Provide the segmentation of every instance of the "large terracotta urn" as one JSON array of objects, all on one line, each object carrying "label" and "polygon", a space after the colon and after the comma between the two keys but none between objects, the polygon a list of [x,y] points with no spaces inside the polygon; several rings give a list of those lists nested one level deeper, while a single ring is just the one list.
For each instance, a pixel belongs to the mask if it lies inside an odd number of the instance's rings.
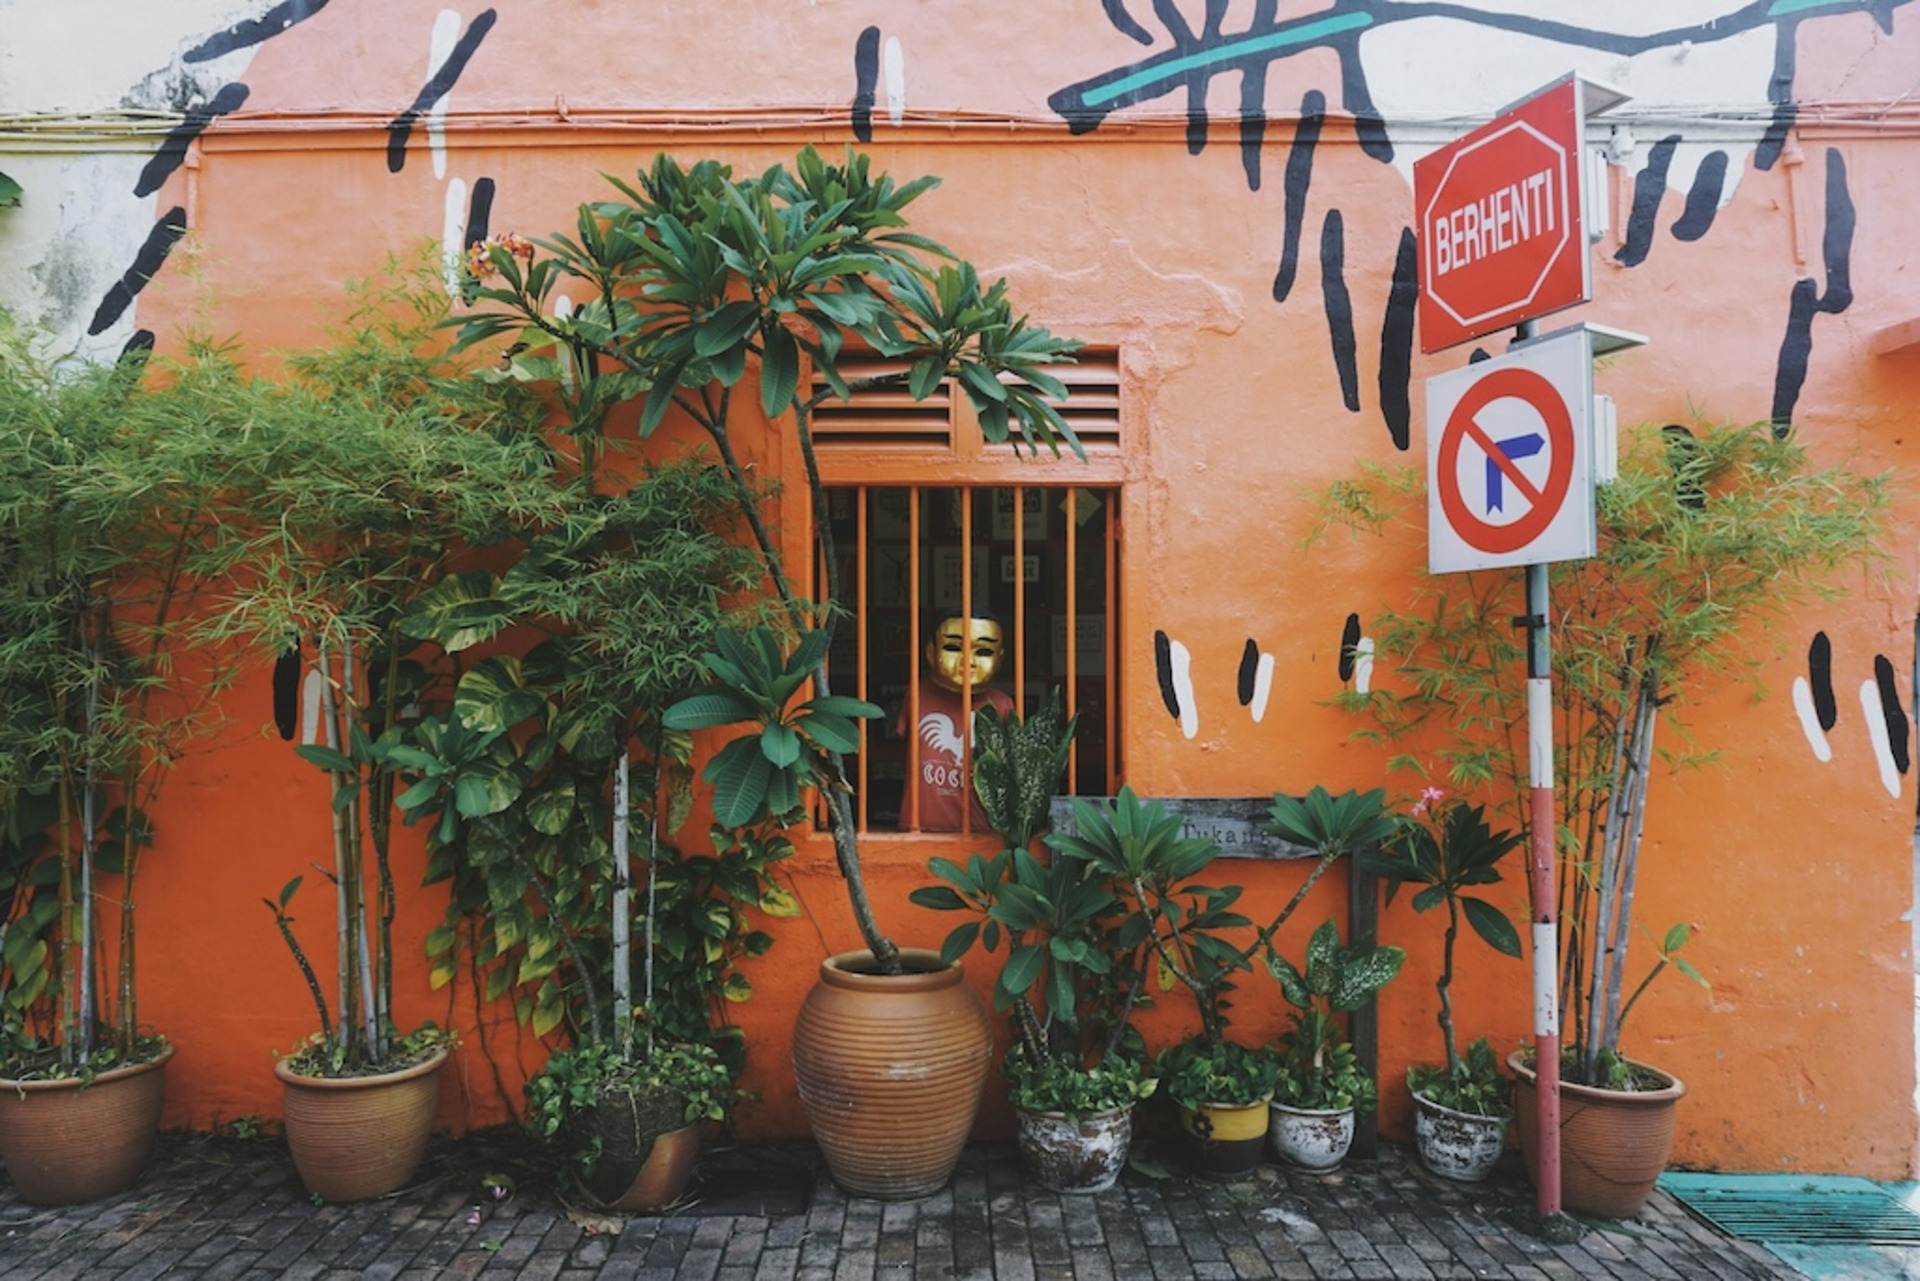
[{"label": "large terracotta urn", "polygon": [[[1674,1134],[1676,1104],[1686,1091],[1679,1079],[1636,1062],[1634,1066],[1666,1082],[1662,1088],[1638,1091],[1618,1091],[1562,1082],[1560,1086],[1561,1199],[1565,1210],[1610,1219],[1628,1219],[1639,1213],[1665,1167]],[[1536,1075],[1517,1052],[1507,1062],[1516,1079],[1515,1116],[1520,1145],[1530,1177],[1537,1175],[1537,1124]]]},{"label": "large terracotta urn", "polygon": [[903,948],[901,975],[880,974],[869,951],[842,953],[822,962],[819,980],[801,1008],[794,1032],[792,1053],[800,1100],[836,1183],[851,1194],[895,1201],[930,1195],[949,1179],[971,1130],[991,1062],[992,1040],[988,1016],[977,996],[964,984],[961,964],[944,965],[935,951]]}]

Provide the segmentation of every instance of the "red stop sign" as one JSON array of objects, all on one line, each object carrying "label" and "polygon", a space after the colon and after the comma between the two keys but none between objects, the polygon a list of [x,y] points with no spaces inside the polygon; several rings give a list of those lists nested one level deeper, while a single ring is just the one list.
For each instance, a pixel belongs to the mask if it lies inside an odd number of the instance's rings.
[{"label": "red stop sign", "polygon": [[1422,351],[1431,352],[1588,300],[1587,243],[1582,219],[1580,102],[1577,82],[1568,78],[1414,164],[1414,193],[1419,222],[1420,322]]}]

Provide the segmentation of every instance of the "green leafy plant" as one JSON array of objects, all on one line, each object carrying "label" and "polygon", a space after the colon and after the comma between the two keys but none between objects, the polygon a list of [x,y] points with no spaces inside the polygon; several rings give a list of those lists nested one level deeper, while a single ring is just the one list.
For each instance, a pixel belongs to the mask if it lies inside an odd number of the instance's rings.
[{"label": "green leafy plant", "polygon": [[0,609],[0,1073],[19,1079],[76,1076],[153,1058],[166,1043],[140,1024],[137,1005],[137,872],[153,836],[149,816],[161,783],[215,719],[212,701],[228,676],[220,658],[184,680],[172,659],[204,580],[206,551],[221,541],[219,509],[230,446],[197,380],[148,378],[144,364],[133,360],[112,368],[78,367],[41,357],[39,336],[0,313]]},{"label": "green leafy plant", "polygon": [[1280,1065],[1277,1053],[1266,1047],[1251,1047],[1230,1041],[1198,1037],[1185,1040],[1160,1052],[1155,1069],[1166,1094],[1182,1107],[1197,1108],[1206,1105],[1237,1107],[1259,1103],[1274,1093]]},{"label": "green leafy plant", "polygon": [[[567,497],[554,480],[551,452],[539,438],[540,405],[513,388],[488,386],[449,365],[431,338],[447,307],[444,289],[431,274],[397,272],[387,285],[356,289],[348,318],[326,346],[289,356],[283,379],[230,378],[224,413],[245,423],[246,447],[231,458],[225,574],[229,589],[205,629],[214,641],[249,641],[271,653],[309,645],[321,682],[317,741],[294,748],[329,779],[337,965],[331,989],[309,980],[327,1049],[311,1059],[350,1074],[392,1063],[406,1042],[393,1024],[393,923],[399,902],[389,855],[398,799],[417,787],[401,781],[415,725],[448,697],[446,651],[408,634],[401,622],[416,602],[487,549],[523,546],[527,534],[560,521]],[[286,891],[280,903],[267,900],[284,940],[293,938]],[[482,731],[461,746],[476,761],[499,746]],[[463,782],[463,794],[474,804],[480,789]]]},{"label": "green leafy plant", "polygon": [[[1833,594],[1832,574],[1871,557],[1887,502],[1887,479],[1811,465],[1797,444],[1763,423],[1746,426],[1645,426],[1623,434],[1619,479],[1598,491],[1599,554],[1550,567],[1559,862],[1560,1000],[1575,1053],[1564,1079],[1593,1084],[1619,1059],[1623,1019],[1644,987],[1628,981],[1637,887],[1645,882],[1640,859],[1658,724],[1675,724],[1701,693],[1726,680],[1755,676],[1770,624],[1809,600]],[[1509,624],[1525,612],[1522,576],[1508,570],[1442,576],[1424,584],[1417,604],[1387,612],[1368,629],[1392,678],[1342,699],[1374,722],[1363,734],[1402,747],[1396,765],[1436,751],[1455,785],[1527,796],[1524,639]],[[1326,522],[1366,528],[1422,527],[1426,516],[1422,477],[1375,470],[1328,495]],[[1652,970],[1671,968],[1706,982],[1674,955],[1689,933],[1669,931]],[[1521,803],[1512,817],[1529,834],[1530,815]],[[1668,757],[1676,763],[1704,758],[1685,751]]]},{"label": "green leafy plant", "polygon": [[[1429,787],[1387,844],[1358,856],[1359,867],[1382,880],[1389,905],[1402,885],[1420,886],[1411,902],[1419,914],[1443,905],[1448,909],[1441,970],[1436,985],[1444,1059],[1437,1072],[1421,1068],[1422,1078],[1440,1081],[1455,1096],[1496,1094],[1478,1069],[1492,1065],[1467,1062],[1458,1050],[1451,1000],[1455,951],[1462,917],[1488,946],[1505,956],[1521,955],[1520,939],[1510,920],[1494,905],[1467,892],[1471,888],[1500,882],[1499,862],[1520,844],[1520,834],[1509,829],[1494,830],[1487,822],[1484,807],[1444,801],[1441,789]],[[1434,1101],[1459,1111],[1470,1111],[1436,1097]]]},{"label": "green leafy plant", "polygon": [[1129,1108],[1153,1095],[1159,1084],[1147,1063],[1129,1053],[1104,1056],[1096,1066],[1086,1067],[1066,1055],[1048,1054],[1036,1061],[1028,1057],[1024,1043],[1015,1043],[1002,1064],[1013,1106],[1026,1111],[1059,1113],[1076,1120]]},{"label": "green leafy plant", "polygon": [[[460,345],[501,344],[510,355],[501,379],[559,388],[588,458],[612,404],[639,397],[643,437],[676,413],[707,434],[730,478],[764,573],[794,632],[806,633],[820,615],[791,579],[736,441],[736,399],[751,402],[750,416],[792,426],[805,468],[809,506],[826,570],[826,605],[840,599],[839,567],[813,447],[812,416],[819,404],[857,389],[839,371],[849,348],[873,350],[899,362],[900,373],[858,382],[859,388],[895,385],[919,400],[952,377],[972,404],[988,441],[1079,450],[1078,442],[1053,405],[1066,390],[1045,368],[1070,359],[1079,344],[1053,335],[1013,312],[1003,282],[982,284],[975,269],[906,227],[906,208],[938,180],[897,184],[854,153],[835,166],[807,147],[792,162],[746,178],[711,160],[685,166],[663,154],[631,185],[615,179],[608,198],[580,206],[571,234],[487,242],[469,256],[471,314],[460,319]],[[808,760],[804,782],[818,784],[858,928],[882,969],[897,971],[897,947],[877,926],[860,872],[856,823],[841,757],[854,746],[823,742],[821,757]],[[744,749],[730,756],[725,809],[734,820],[756,807],[760,782],[773,787],[771,812],[788,815],[799,808],[796,742],[774,709],[712,724],[759,723],[764,741],[759,758]],[[822,644],[807,646],[805,672],[818,699],[832,698]],[[802,388],[803,361],[821,378],[819,390]],[[560,291],[587,301],[568,310],[554,305]]]},{"label": "green leafy plant", "polygon": [[1360,1008],[1399,972],[1406,953],[1393,946],[1343,945],[1334,921],[1328,920],[1315,930],[1308,940],[1304,968],[1298,968],[1278,951],[1269,951],[1265,959],[1285,998],[1293,1007],[1290,1030],[1281,1036],[1282,1054],[1274,1092],[1277,1100],[1307,1110],[1370,1109],[1378,1096],[1373,1082],[1356,1061],[1339,1017]]},{"label": "green leafy plant", "polygon": [[1107,873],[1092,863],[1061,852],[1044,861],[1029,846],[1046,825],[1052,795],[1064,776],[1076,720],[1062,714],[1058,692],[1028,717],[985,710],[977,723],[974,789],[1005,848],[992,857],[975,854],[962,863],[935,856],[928,869],[945,884],[916,888],[909,897],[919,906],[978,915],[951,931],[942,945],[942,960],[957,960],[978,941],[992,954],[1005,937],[1008,953],[994,987],[994,1008],[1010,1013],[1017,1036],[1004,1068],[1019,1094],[1053,1101],[1035,1109],[1080,1115],[1087,1099],[1112,1099],[1105,1109],[1129,1105],[1153,1086],[1143,1076],[1129,1019],[1141,993],[1146,937],[1138,928],[1122,933],[1123,903],[1111,890]]},{"label": "green leafy plant", "polygon": [[1406,1079],[1412,1092],[1438,1105],[1464,1114],[1493,1118],[1507,1117],[1511,1113],[1512,1083],[1500,1072],[1497,1058],[1488,1039],[1483,1037],[1473,1040],[1449,1065],[1419,1064],[1409,1065]]},{"label": "green leafy plant", "polygon": [[648,1039],[643,1031],[552,1053],[541,1071],[528,1080],[529,1129],[558,1146],[563,1163],[588,1189],[605,1200],[613,1199],[629,1183],[658,1135],[697,1122],[722,1120],[734,1098],[733,1078],[711,1046],[658,1043],[642,1058],[627,1053],[618,1042]]},{"label": "green leafy plant", "polygon": [[858,749],[858,720],[882,717],[882,708],[862,700],[822,694],[796,701],[824,657],[829,638],[824,630],[805,631],[790,652],[784,653],[772,629],[762,626],[743,636],[725,631],[716,636],[718,648],[702,660],[713,680],[709,690],[684,698],[668,709],[662,722],[671,730],[692,730],[747,725],[750,732],[727,743],[705,768],[701,777],[712,786],[715,817],[725,827],[742,827],[768,819],[789,826],[803,818],[803,795],[831,778],[831,756]]}]

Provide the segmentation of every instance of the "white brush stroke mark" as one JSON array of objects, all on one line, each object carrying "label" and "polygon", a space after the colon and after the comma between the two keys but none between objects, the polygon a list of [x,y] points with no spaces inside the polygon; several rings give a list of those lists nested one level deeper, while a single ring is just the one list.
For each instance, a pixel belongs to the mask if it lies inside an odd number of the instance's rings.
[{"label": "white brush stroke mark", "polygon": [[1275,663],[1272,654],[1261,653],[1257,662],[1252,700],[1250,705],[1252,718],[1255,723],[1262,721],[1269,700]]},{"label": "white brush stroke mark", "polygon": [[[461,28],[460,14],[454,9],[443,9],[436,17],[430,39],[428,80],[437,74],[454,50]],[[444,95],[428,109],[427,132],[435,179],[444,180],[446,176],[445,120],[449,95]]]},{"label": "white brush stroke mark", "polygon": [[1357,693],[1366,694],[1370,692],[1370,685],[1374,662],[1375,644],[1370,637],[1362,637],[1355,645],[1354,687]]},{"label": "white brush stroke mark", "polygon": [[896,127],[903,123],[905,108],[905,97],[903,52],[898,38],[890,37],[885,44],[883,54],[883,65],[889,118]]},{"label": "white brush stroke mark", "polygon": [[1792,701],[1799,718],[1803,732],[1816,759],[1824,764],[1832,760],[1832,748],[1821,725],[1815,708],[1809,683],[1805,677],[1795,677],[1792,688]]},{"label": "white brush stroke mark", "polygon": [[445,193],[442,240],[442,257],[446,288],[450,298],[458,299],[462,283],[462,264],[466,227],[467,187],[463,179],[455,178],[448,183]]},{"label": "white brush stroke mark", "polygon": [[302,684],[300,727],[300,740],[303,745],[313,745],[318,741],[323,677],[317,669],[310,669],[305,674]]},{"label": "white brush stroke mark", "polygon": [[1898,799],[1901,794],[1901,779],[1893,758],[1888,735],[1885,710],[1881,703],[1877,682],[1870,680],[1861,685],[1861,702],[1882,784],[1891,797]]},{"label": "white brush stroke mark", "polygon": [[1180,710],[1180,723],[1183,736],[1190,740],[1196,737],[1198,732],[1198,719],[1191,676],[1191,656],[1189,650],[1181,642],[1173,641],[1169,647],[1170,676]]}]

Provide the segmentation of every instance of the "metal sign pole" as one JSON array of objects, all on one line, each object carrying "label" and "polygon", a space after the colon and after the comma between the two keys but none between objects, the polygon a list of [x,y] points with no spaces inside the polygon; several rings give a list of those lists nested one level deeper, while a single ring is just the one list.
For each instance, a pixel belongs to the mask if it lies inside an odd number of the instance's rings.
[{"label": "metal sign pole", "polygon": [[[1549,628],[1549,566],[1539,562],[1526,565],[1527,701],[1530,792],[1529,884],[1531,905],[1536,1091],[1536,1210],[1544,1223],[1561,1215],[1558,970],[1554,787],[1555,783]],[[1516,341],[1537,337],[1537,322],[1527,321],[1517,327]]]},{"label": "metal sign pole", "polygon": [[1545,1221],[1561,1214],[1558,973],[1555,855],[1554,758],[1548,618],[1548,567],[1543,564],[1526,565],[1528,650],[1527,694],[1531,825],[1529,880],[1532,915],[1533,982],[1536,1085],[1536,1187],[1538,1215]]}]

